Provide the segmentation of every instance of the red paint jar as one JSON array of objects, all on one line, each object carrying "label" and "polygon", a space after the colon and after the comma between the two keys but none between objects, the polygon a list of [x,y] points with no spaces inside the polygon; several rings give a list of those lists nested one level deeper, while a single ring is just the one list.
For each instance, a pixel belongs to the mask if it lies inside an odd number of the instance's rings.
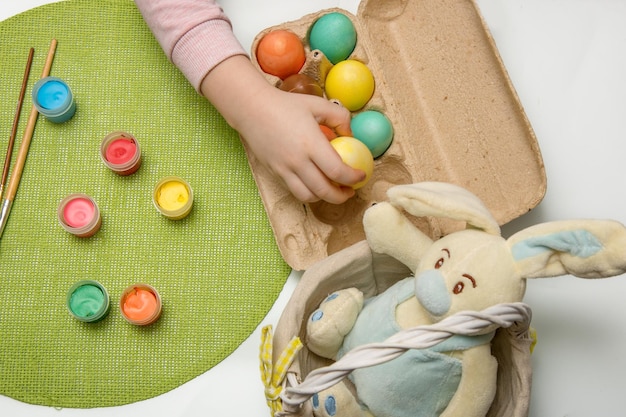
[{"label": "red paint jar", "polygon": [[130,175],[137,171],[141,165],[141,151],[139,143],[134,136],[126,132],[121,131],[117,131],[109,134],[102,140],[100,150],[101,159],[107,167],[118,174],[123,176]]}]

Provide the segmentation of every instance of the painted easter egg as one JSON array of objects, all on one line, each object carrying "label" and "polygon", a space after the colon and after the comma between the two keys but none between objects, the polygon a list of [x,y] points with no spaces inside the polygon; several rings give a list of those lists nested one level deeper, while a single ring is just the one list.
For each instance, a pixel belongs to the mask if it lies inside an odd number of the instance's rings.
[{"label": "painted easter egg", "polygon": [[315,21],[309,33],[309,43],[312,50],[318,49],[328,58],[331,63],[335,64],[348,58],[355,48],[357,40],[357,34],[354,26],[351,20],[344,14],[337,12],[333,12],[324,15]]},{"label": "painted easter egg", "polygon": [[364,107],[373,95],[375,86],[374,78],[371,72],[367,66],[361,62],[356,60],[346,60],[340,62],[332,67],[328,73],[325,83],[325,90],[327,98],[337,100],[350,111],[356,111]]},{"label": "painted easter egg", "polygon": [[334,130],[327,126],[322,124],[319,125],[321,130],[329,141],[338,137],[337,133]]},{"label": "painted easter egg", "polygon": [[340,156],[342,161],[353,168],[361,170],[365,172],[366,176],[364,180],[356,184],[352,185],[352,188],[358,189],[364,186],[370,179],[373,173],[374,165],[374,161],[371,153],[365,144],[355,138],[346,136],[339,136],[331,141],[330,143]]},{"label": "painted easter egg", "polygon": [[279,89],[284,91],[302,94],[314,95],[322,97],[324,93],[322,88],[316,80],[311,77],[304,74],[293,74],[284,79],[284,81],[280,84]]},{"label": "painted easter egg", "polygon": [[351,119],[351,128],[353,136],[362,142],[368,147],[374,158],[378,158],[388,149],[392,142],[393,136],[393,127],[389,119],[381,112],[372,110],[368,110],[357,114]]},{"label": "painted easter egg", "polygon": [[278,77],[284,79],[290,75],[298,73],[304,64],[306,57],[304,47],[299,37],[291,31],[285,30],[274,30],[264,35],[257,47],[256,54],[257,60],[261,68],[264,72]]}]

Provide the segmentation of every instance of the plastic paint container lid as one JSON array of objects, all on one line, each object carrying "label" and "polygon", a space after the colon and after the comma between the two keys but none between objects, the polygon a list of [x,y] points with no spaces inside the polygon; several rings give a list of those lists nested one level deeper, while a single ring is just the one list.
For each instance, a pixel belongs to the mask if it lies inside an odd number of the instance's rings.
[{"label": "plastic paint container lid", "polygon": [[47,120],[56,123],[62,123],[72,118],[76,110],[76,104],[71,90],[67,84],[61,78],[48,76],[41,79],[35,84],[32,93],[32,100],[39,113],[46,117]]},{"label": "plastic paint container lid", "polygon": [[163,215],[173,220],[178,220],[187,216],[192,209],[193,201],[193,191],[189,184],[184,180],[178,177],[173,176],[169,176],[160,180],[155,186],[153,194],[153,202],[158,211]]},{"label": "plastic paint container lid", "polygon": [[116,131],[105,136],[101,143],[100,150],[100,155],[102,160],[107,167],[118,174],[124,176],[132,174],[138,170],[141,165],[141,149],[139,144],[135,137],[129,133],[121,131]]},{"label": "plastic paint container lid", "polygon": [[81,193],[75,193],[69,195],[62,200],[59,205],[57,211],[57,216],[60,224],[66,231],[78,237],[88,237],[92,236],[100,229],[101,223],[101,217],[99,209],[95,201],[90,197]]},{"label": "plastic paint container lid", "polygon": [[160,296],[156,289],[148,284],[139,283],[128,287],[124,290],[120,299],[120,311],[122,315],[129,323],[142,326],[148,325],[153,323],[159,319],[161,313],[162,305]]},{"label": "plastic paint container lid", "polygon": [[78,320],[84,322],[95,322],[100,320],[108,314],[109,308],[109,296],[106,290],[101,284],[96,281],[90,280],[84,280],[76,283],[71,287],[67,294],[66,305],[71,315]]}]

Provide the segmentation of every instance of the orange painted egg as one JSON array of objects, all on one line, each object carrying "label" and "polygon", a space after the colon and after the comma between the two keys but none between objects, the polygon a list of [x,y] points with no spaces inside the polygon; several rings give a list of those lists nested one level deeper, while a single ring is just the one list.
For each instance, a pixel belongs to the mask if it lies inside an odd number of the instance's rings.
[{"label": "orange painted egg", "polygon": [[334,130],[329,127],[325,125],[320,124],[320,128],[326,137],[329,141],[334,139],[338,136]]},{"label": "orange painted egg", "polygon": [[256,54],[257,60],[262,70],[267,73],[283,79],[298,72],[304,64],[306,57],[304,47],[299,37],[293,32],[286,30],[274,30],[263,36],[257,47]]}]

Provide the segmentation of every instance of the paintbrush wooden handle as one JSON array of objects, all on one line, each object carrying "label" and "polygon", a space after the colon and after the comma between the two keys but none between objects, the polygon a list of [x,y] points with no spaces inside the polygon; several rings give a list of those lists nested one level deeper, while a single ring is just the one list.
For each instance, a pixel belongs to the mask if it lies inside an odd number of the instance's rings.
[{"label": "paintbrush wooden handle", "polygon": [[1,178],[0,185],[0,196],[2,196],[4,188],[7,182],[14,144],[20,117],[31,67],[34,53],[34,48],[31,47],[29,51],[26,67],[24,73],[16,110],[11,131]]},{"label": "paintbrush wooden handle", "polygon": [[[22,174],[35,126],[38,116],[38,112],[36,108],[32,106],[28,121],[21,144],[19,149],[14,168],[7,187],[5,199],[12,201],[14,200]],[[56,39],[52,39],[46,60],[42,73],[41,78],[47,77],[50,73],[50,72],[56,49],[57,43]]]}]

